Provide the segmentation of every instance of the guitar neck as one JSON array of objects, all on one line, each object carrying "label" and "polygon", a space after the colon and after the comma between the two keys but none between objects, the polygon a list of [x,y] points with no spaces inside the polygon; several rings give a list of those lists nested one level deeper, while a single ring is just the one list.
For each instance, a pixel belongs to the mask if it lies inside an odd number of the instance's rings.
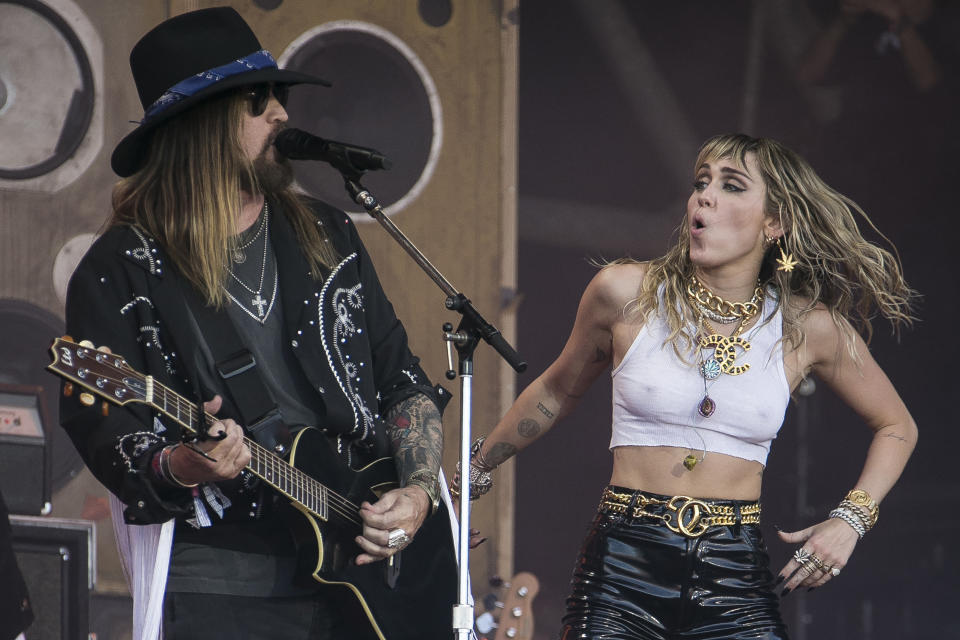
[{"label": "guitar neck", "polygon": [[[90,343],[75,343],[67,336],[54,340],[51,349],[54,359],[47,369],[117,405],[124,405],[130,402],[146,404],[179,424],[187,433],[197,435],[218,419],[192,402],[158,382],[151,376],[145,375],[132,368],[122,356],[94,348]],[[251,453],[251,459],[246,468],[273,488],[317,517],[327,521],[332,501],[333,512],[352,520],[356,507],[323,484],[289,464],[277,455],[249,438],[243,438]],[[93,395],[81,394],[80,401],[89,406],[94,402]]]},{"label": "guitar neck", "polygon": [[[326,486],[294,467],[278,456],[245,435],[243,440],[251,452],[251,459],[246,468],[277,491],[299,504],[321,519],[327,520],[329,514],[328,505],[331,491]],[[209,425],[216,421],[216,417],[207,412],[198,410],[197,406],[174,391],[157,382],[150,376],[145,376],[144,381],[147,386],[146,403],[178,423],[182,427],[192,433],[199,433]],[[204,426],[199,425],[202,416]]]}]

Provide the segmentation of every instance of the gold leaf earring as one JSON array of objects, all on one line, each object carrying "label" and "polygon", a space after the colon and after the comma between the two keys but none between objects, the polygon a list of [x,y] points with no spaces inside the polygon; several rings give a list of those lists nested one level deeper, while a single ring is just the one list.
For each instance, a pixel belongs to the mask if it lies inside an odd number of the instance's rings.
[{"label": "gold leaf earring", "polygon": [[777,237],[775,241],[780,251],[780,257],[776,259],[777,265],[777,270],[787,273],[792,272],[798,263],[791,254],[785,250],[781,241],[781,237]]}]

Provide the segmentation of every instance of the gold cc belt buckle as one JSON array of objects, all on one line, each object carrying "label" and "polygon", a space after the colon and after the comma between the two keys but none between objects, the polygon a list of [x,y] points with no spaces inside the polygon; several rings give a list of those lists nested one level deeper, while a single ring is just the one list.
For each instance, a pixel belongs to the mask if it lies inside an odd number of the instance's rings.
[{"label": "gold cc belt buckle", "polygon": [[682,534],[693,539],[700,536],[707,531],[711,523],[712,510],[710,505],[704,501],[684,496],[675,496],[668,502],[667,507],[675,513],[676,525],[672,524],[669,518],[665,520],[667,526],[671,531]]}]

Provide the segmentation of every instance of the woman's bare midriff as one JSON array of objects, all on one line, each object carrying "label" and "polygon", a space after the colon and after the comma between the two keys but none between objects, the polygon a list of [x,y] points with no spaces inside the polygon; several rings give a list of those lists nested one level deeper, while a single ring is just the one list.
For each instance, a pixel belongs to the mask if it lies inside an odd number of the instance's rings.
[{"label": "woman's bare midriff", "polygon": [[626,446],[613,448],[614,465],[610,483],[617,486],[654,493],[702,498],[746,500],[750,501],[759,500],[764,466],[757,462],[718,453],[710,453],[691,470],[686,469],[683,464],[684,458],[691,453],[699,459],[704,454],[685,448],[654,446]]}]

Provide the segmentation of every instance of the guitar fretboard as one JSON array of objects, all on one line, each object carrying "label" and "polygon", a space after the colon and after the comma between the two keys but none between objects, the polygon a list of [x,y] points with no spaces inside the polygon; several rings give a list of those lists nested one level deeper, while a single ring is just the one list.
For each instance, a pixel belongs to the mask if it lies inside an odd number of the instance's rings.
[{"label": "guitar fretboard", "polygon": [[[327,487],[303,472],[287,463],[276,455],[249,438],[243,438],[251,453],[251,459],[246,468],[277,490],[306,508],[324,521],[328,520],[329,514],[328,504],[331,492]],[[179,394],[154,381],[151,377],[146,377],[145,382],[148,390],[147,401],[156,409],[168,416],[193,433],[197,433],[216,420],[215,416],[205,412],[201,413],[205,424],[200,425],[201,414],[195,404],[186,400]]]}]

